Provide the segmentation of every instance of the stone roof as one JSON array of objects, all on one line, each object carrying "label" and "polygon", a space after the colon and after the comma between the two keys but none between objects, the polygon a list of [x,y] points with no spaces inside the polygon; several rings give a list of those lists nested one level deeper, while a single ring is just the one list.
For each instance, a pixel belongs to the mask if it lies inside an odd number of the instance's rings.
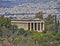
[{"label": "stone roof", "polygon": [[44,21],[42,19],[36,18],[31,19],[33,18],[26,19],[28,18],[23,18],[21,19],[10,19],[13,21],[24,21],[22,20],[26,21],[24,20],[29,21],[29,20],[32,21],[34,20],[35,21],[39,20],[37,21]]}]

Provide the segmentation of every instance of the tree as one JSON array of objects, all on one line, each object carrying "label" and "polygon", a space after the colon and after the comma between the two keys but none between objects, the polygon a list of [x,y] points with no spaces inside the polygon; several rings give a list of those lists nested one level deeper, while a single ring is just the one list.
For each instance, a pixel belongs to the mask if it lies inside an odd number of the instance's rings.
[{"label": "tree", "polygon": [[3,17],[0,17],[0,27],[6,26],[4,27],[9,28],[10,28],[11,24],[11,20],[7,18]]},{"label": "tree", "polygon": [[43,19],[45,20],[45,29],[46,31],[50,31],[54,30],[55,26],[54,27],[55,23],[54,16],[55,15],[49,14],[47,18]]},{"label": "tree", "polygon": [[22,27],[20,30],[19,28],[18,35],[24,35],[25,33],[25,31]]},{"label": "tree", "polygon": [[38,12],[38,14],[37,12],[35,18],[43,19],[43,13],[42,12]]},{"label": "tree", "polygon": [[12,33],[15,33],[18,29],[19,28],[15,25],[12,25],[11,27]]},{"label": "tree", "polygon": [[[0,35],[2,35],[6,32],[8,33],[9,31],[8,30],[10,30],[11,29],[11,22],[10,19],[6,18],[3,16],[0,17],[0,32],[1,34]],[[8,31],[8,32],[7,31]]]}]

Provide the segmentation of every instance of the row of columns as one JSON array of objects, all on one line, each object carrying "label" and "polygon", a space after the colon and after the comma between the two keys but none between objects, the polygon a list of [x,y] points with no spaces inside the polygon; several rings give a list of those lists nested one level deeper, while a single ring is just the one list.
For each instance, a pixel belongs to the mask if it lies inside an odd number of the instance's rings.
[{"label": "row of columns", "polygon": [[42,22],[38,23],[28,23],[28,30],[32,30],[37,31],[39,32],[44,30],[44,23]]}]

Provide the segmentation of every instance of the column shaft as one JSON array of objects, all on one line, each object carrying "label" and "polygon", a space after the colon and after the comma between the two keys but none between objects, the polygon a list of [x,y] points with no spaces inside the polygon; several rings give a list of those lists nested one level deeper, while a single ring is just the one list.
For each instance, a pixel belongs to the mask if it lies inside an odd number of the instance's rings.
[{"label": "column shaft", "polygon": [[35,23],[33,23],[33,29],[35,32]]},{"label": "column shaft", "polygon": [[40,23],[40,32],[41,30],[41,21]]},{"label": "column shaft", "polygon": [[43,24],[43,31],[44,29],[44,22]]},{"label": "column shaft", "polygon": [[36,27],[38,32],[38,23],[36,24],[37,26]]},{"label": "column shaft", "polygon": [[30,24],[30,32],[31,30],[31,22]]}]

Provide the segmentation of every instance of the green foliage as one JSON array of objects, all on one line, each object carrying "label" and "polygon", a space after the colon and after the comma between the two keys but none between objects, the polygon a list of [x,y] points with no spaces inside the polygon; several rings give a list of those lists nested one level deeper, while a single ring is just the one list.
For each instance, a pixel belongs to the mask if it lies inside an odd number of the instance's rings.
[{"label": "green foliage", "polygon": [[[54,18],[53,17],[49,15],[50,16],[46,18],[45,21],[45,28],[47,32],[46,33],[42,32],[31,31],[22,29],[21,27],[21,29],[17,29],[17,26],[15,25],[11,25],[11,23],[10,19],[2,17],[0,17],[0,40],[2,40],[6,39],[15,46],[21,46],[19,45],[24,46],[60,46],[60,31],[59,31],[56,33],[54,29],[55,29],[55,25]],[[55,35],[54,36],[54,34],[55,34]],[[6,36],[7,36],[7,37],[6,38]]]},{"label": "green foliage", "polygon": [[19,35],[24,35],[25,32],[24,29],[20,28],[22,29],[19,29],[18,34]]},{"label": "green foliage", "polygon": [[45,31],[49,31],[56,32],[58,31],[58,26],[55,16],[51,14],[49,14],[47,18],[43,19],[45,20]]},{"label": "green foliage", "polygon": [[59,41],[60,41],[60,31],[58,31],[55,38]]},{"label": "green foliage", "polygon": [[38,12],[38,14],[37,12],[35,18],[43,19],[43,13],[42,12]]},{"label": "green foliage", "polygon": [[42,33],[33,31],[31,31],[32,36],[37,40],[41,37]]},{"label": "green foliage", "polygon": [[10,19],[2,17],[0,17],[0,27],[5,26],[7,28],[9,28],[11,24]]},{"label": "green foliage", "polygon": [[12,25],[11,27],[12,33],[18,32],[17,31],[18,29],[16,25]]},{"label": "green foliage", "polygon": [[11,28],[11,23],[10,19],[6,18],[3,17],[5,16],[1,16],[0,19],[0,37],[2,37],[6,35],[4,33],[8,32],[6,33],[10,34],[8,33]]},{"label": "green foliage", "polygon": [[15,44],[19,43],[20,39],[21,40],[20,36],[14,35],[15,36],[11,36],[13,37],[11,38],[13,42],[13,44]]}]

